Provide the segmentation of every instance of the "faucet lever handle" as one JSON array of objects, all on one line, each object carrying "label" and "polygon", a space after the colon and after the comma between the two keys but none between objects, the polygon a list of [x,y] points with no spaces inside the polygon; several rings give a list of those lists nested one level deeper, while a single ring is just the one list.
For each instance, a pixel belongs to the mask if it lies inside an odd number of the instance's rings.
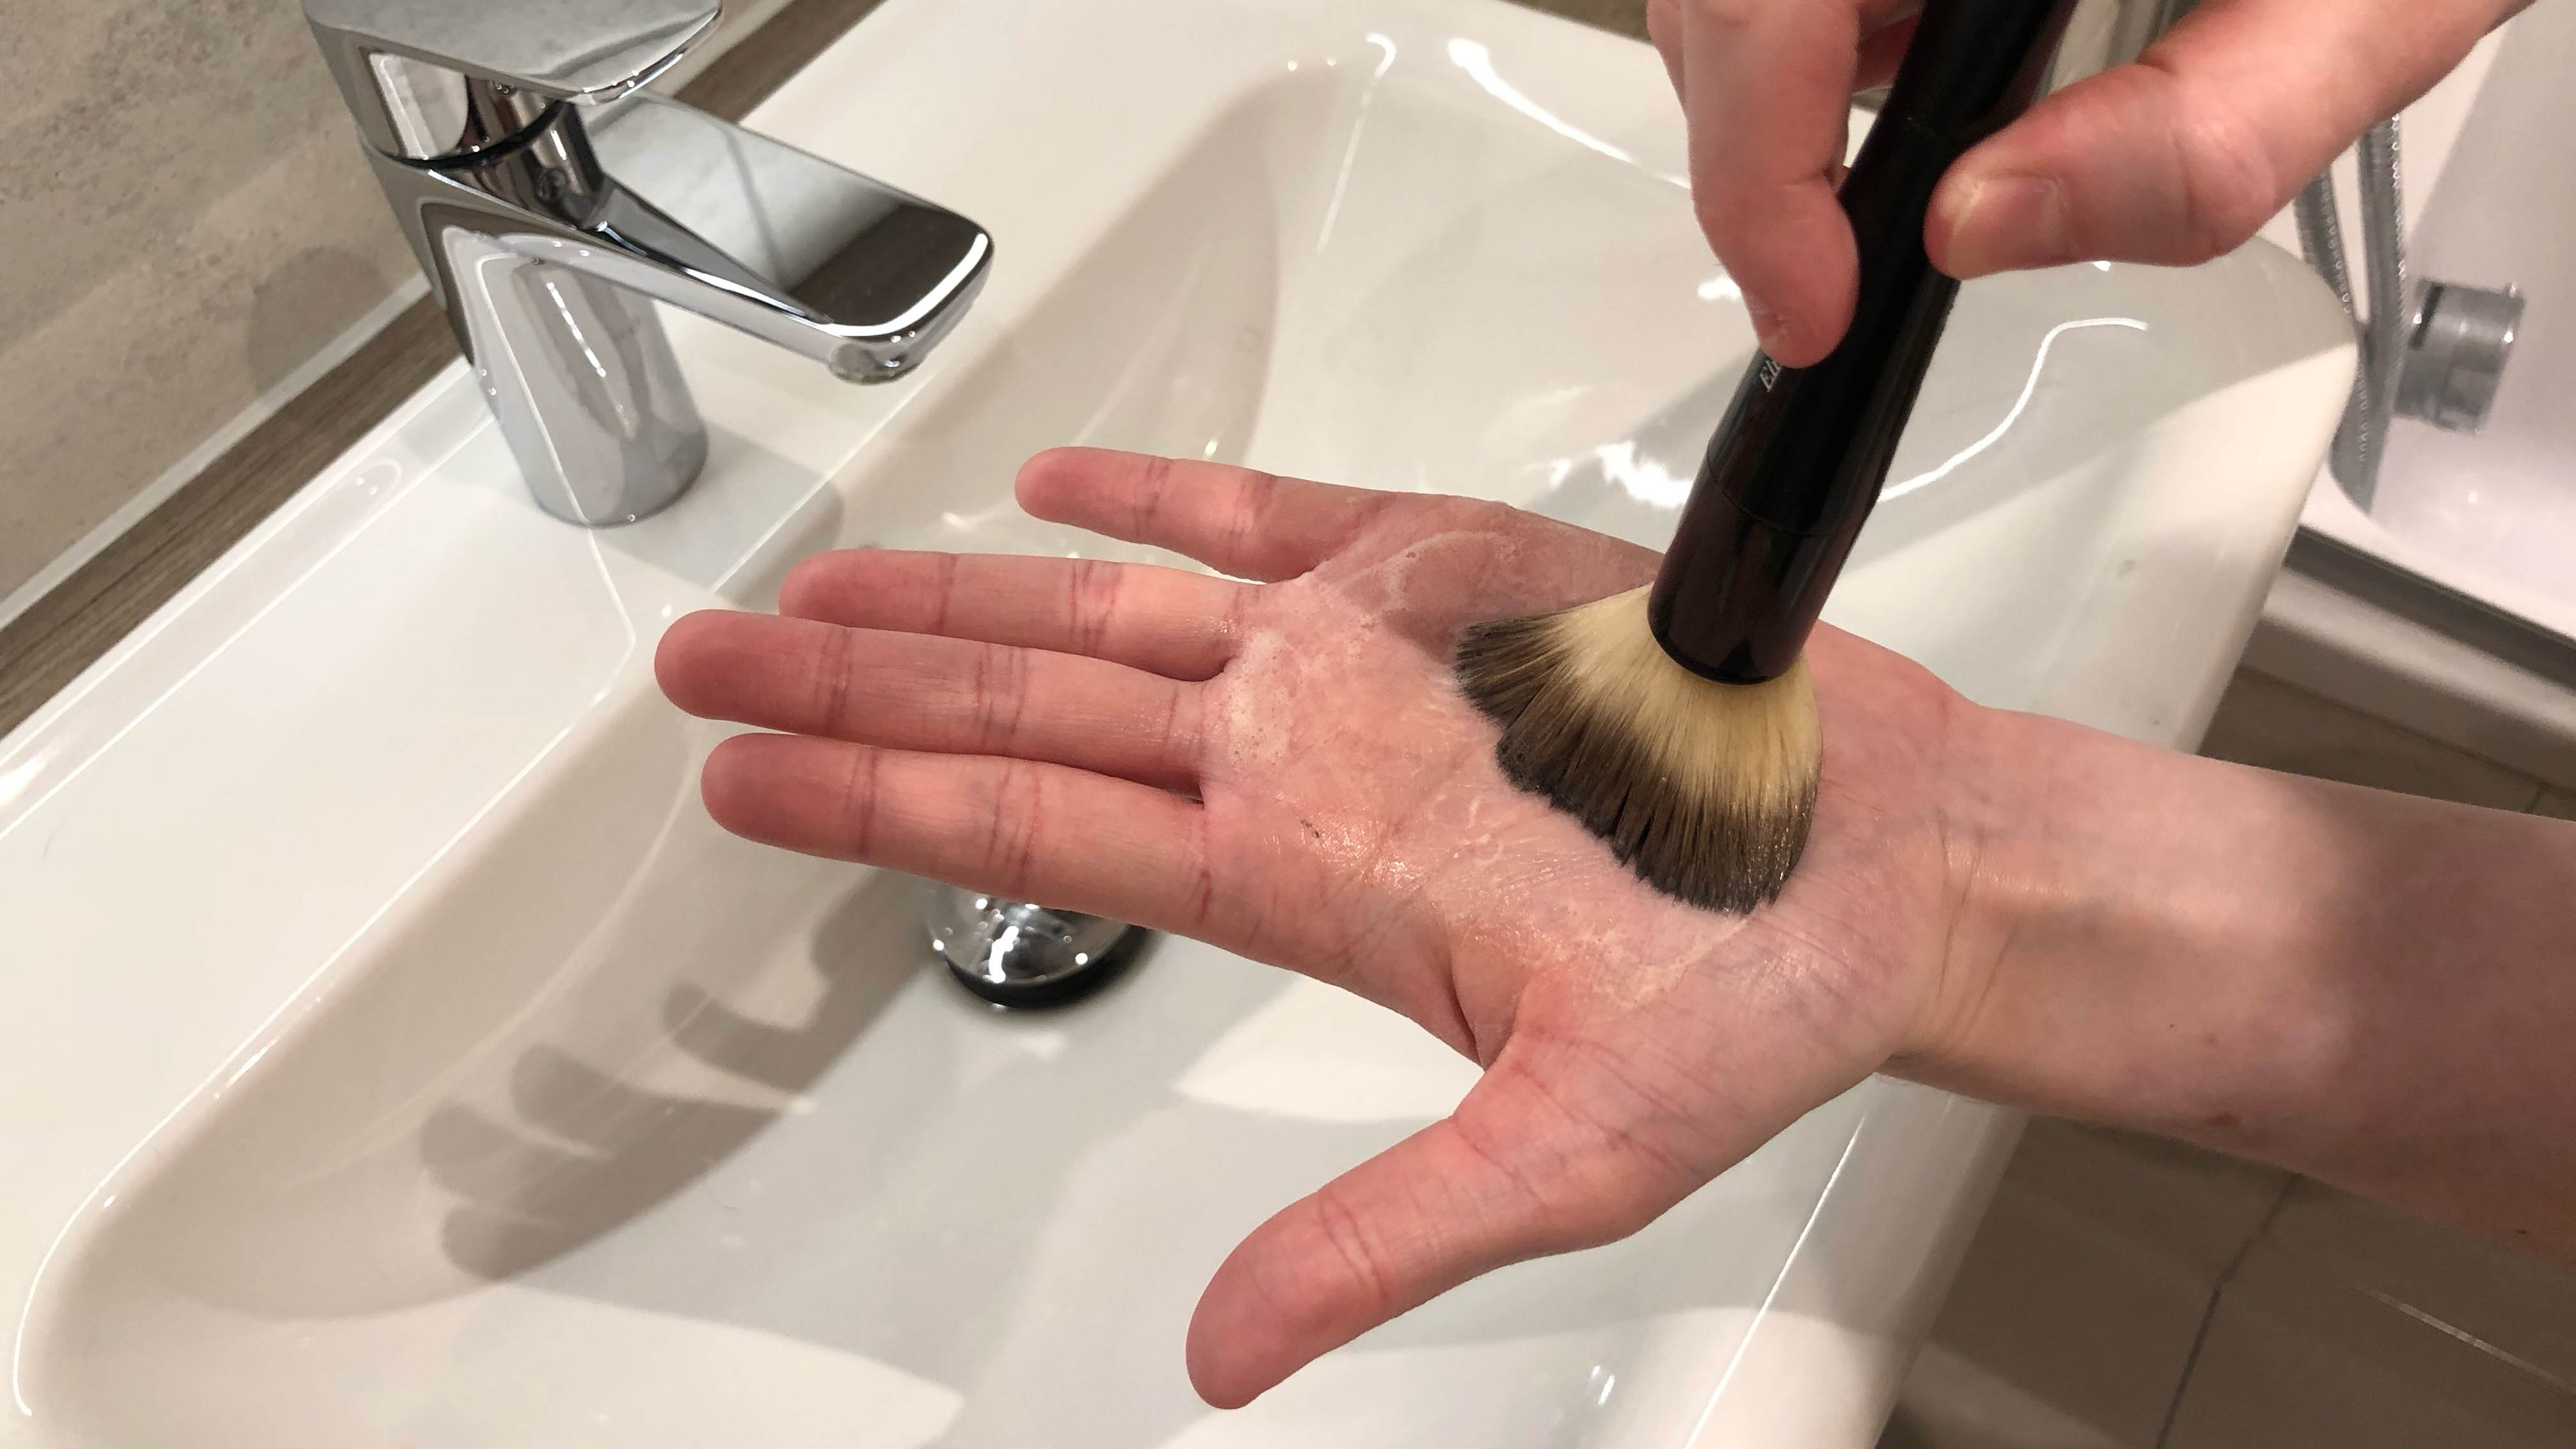
[{"label": "faucet lever handle", "polygon": [[722,0],[341,0],[305,0],[306,18],[368,144],[388,156],[417,161],[449,160],[471,155],[517,135],[559,101],[602,102],[615,99],[655,78],[716,28]]}]

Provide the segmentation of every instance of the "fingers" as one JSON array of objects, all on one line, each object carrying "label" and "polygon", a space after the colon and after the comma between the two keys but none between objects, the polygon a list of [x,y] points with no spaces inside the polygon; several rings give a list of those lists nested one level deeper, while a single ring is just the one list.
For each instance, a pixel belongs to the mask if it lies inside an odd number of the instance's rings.
[{"label": "fingers", "polygon": [[1098,659],[919,634],[852,628],[805,619],[704,611],[677,621],[665,635],[655,663],[665,693],[683,710],[769,729],[905,750],[1001,756],[1076,767],[1168,789],[1193,789],[1200,744],[1200,693],[1194,686]]},{"label": "fingers", "polygon": [[788,849],[925,875],[1000,896],[1122,919],[1162,930],[1204,934],[1214,899],[1201,806],[1161,790],[1061,766],[992,757],[919,754],[801,736],[753,734],[726,740],[710,756],[701,779],[705,805],[718,823],[739,835]]},{"label": "fingers", "polygon": [[1562,1099],[1516,1065],[1514,1043],[1449,1119],[1433,1124],[1272,1217],[1230,1254],[1201,1298],[1189,1331],[1186,1356],[1193,1383],[1207,1402],[1226,1409],[1247,1403],[1317,1356],[1479,1274],[1516,1261],[1608,1242],[1638,1229],[1704,1180],[1636,1148],[1634,1141],[1566,1111]]},{"label": "fingers", "polygon": [[1234,649],[1235,628],[1254,591],[1242,583],[1171,569],[1079,559],[964,555],[852,549],[819,555],[799,563],[781,587],[781,613],[865,629],[907,631],[1082,655],[1184,680],[1205,680],[1221,670]]},{"label": "fingers", "polygon": [[2318,4],[2313,0],[2211,0],[2196,9],[2134,64],[2116,67],[2045,98],[2020,121],[1975,148],[1950,170],[1934,198],[1925,239],[1934,263],[1959,278],[2094,258],[2188,265],[2222,254],[2245,241],[2362,130],[2412,101],[2461,60],[2484,32],[2522,6],[2519,0],[2407,0],[2403,3]]},{"label": "fingers", "polygon": [[1835,194],[1864,40],[1911,8],[1894,0],[1676,0],[1654,31],[1670,70],[1677,72],[1688,132],[1693,195],[1698,218],[1716,254],[1737,281],[1765,350],[1787,366],[1809,366],[1830,351],[1848,325],[1856,288],[1856,251],[1849,224]]},{"label": "fingers", "polygon": [[1037,454],[1022,467],[1017,482],[1019,501],[1032,515],[1125,540],[1168,548],[1236,577],[1269,581],[1298,577],[1337,550],[1397,495],[1277,477],[1236,466],[1084,448],[1060,448]]},{"label": "fingers", "polygon": [[[2529,0],[2421,0],[2321,5],[2309,0],[2208,0],[2141,58],[2055,94],[1953,166],[1934,199],[1925,239],[1934,263],[1957,277],[2096,258],[2187,265],[2237,247],[2366,127],[2420,96],[2486,32]],[[1850,90],[1886,80],[1910,30],[1902,0],[1653,0],[1647,20],[1688,117],[1694,196],[1703,230],[1741,288],[1766,351],[1792,367],[1819,361],[1846,329],[1856,281],[1853,242],[1834,194]]]}]

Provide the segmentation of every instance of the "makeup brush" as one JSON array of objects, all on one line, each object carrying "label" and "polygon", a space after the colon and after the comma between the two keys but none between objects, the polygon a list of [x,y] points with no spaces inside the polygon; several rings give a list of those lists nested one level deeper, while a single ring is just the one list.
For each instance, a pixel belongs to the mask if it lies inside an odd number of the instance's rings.
[{"label": "makeup brush", "polygon": [[1469,699],[1504,728],[1497,759],[1509,778],[1581,820],[1654,888],[1691,904],[1742,914],[1776,897],[1803,852],[1815,804],[1823,735],[1801,651],[1883,482],[1959,284],[1931,267],[1922,242],[1928,204],[1941,175],[1966,149],[2020,115],[2037,95],[2074,0],[1928,0],[1879,116],[1838,194],[1858,241],[1859,287],[1853,320],[1841,344],[1814,367],[1787,369],[1758,351],[1709,447],[1654,584],[1557,613],[1476,624],[1461,637],[1455,671]]}]

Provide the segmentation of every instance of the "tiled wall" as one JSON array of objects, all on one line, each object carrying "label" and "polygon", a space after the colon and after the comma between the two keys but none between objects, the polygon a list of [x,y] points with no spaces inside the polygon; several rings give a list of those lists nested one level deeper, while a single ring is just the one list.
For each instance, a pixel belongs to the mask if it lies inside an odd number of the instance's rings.
[{"label": "tiled wall", "polygon": [[[389,314],[418,273],[358,152],[354,134],[302,20],[300,0],[10,0],[0,55],[0,377],[0,602],[157,484],[179,481],[249,420],[341,356],[333,344]],[[780,0],[737,0],[707,56],[778,8]]]},{"label": "tiled wall", "polygon": [[415,269],[360,158],[294,0],[15,0],[0,57],[0,310],[0,596],[6,596],[378,305]]}]

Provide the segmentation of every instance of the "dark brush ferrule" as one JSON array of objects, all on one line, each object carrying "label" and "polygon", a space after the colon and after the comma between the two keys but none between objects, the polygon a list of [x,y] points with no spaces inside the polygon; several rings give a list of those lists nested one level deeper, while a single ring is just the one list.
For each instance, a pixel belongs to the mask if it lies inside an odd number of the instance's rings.
[{"label": "dark brush ferrule", "polygon": [[1648,600],[1656,640],[1676,662],[1703,676],[1732,684],[1774,679],[1796,661],[1881,488],[1959,286],[1930,265],[1922,239],[1930,198],[1950,165],[1969,148],[2022,113],[2037,94],[2074,0],[1930,0],[1923,13],[1885,105],[1839,194],[1858,244],[1859,292],[1850,326],[1833,353],[1809,368],[1786,368],[1758,351],[1711,443]]}]

